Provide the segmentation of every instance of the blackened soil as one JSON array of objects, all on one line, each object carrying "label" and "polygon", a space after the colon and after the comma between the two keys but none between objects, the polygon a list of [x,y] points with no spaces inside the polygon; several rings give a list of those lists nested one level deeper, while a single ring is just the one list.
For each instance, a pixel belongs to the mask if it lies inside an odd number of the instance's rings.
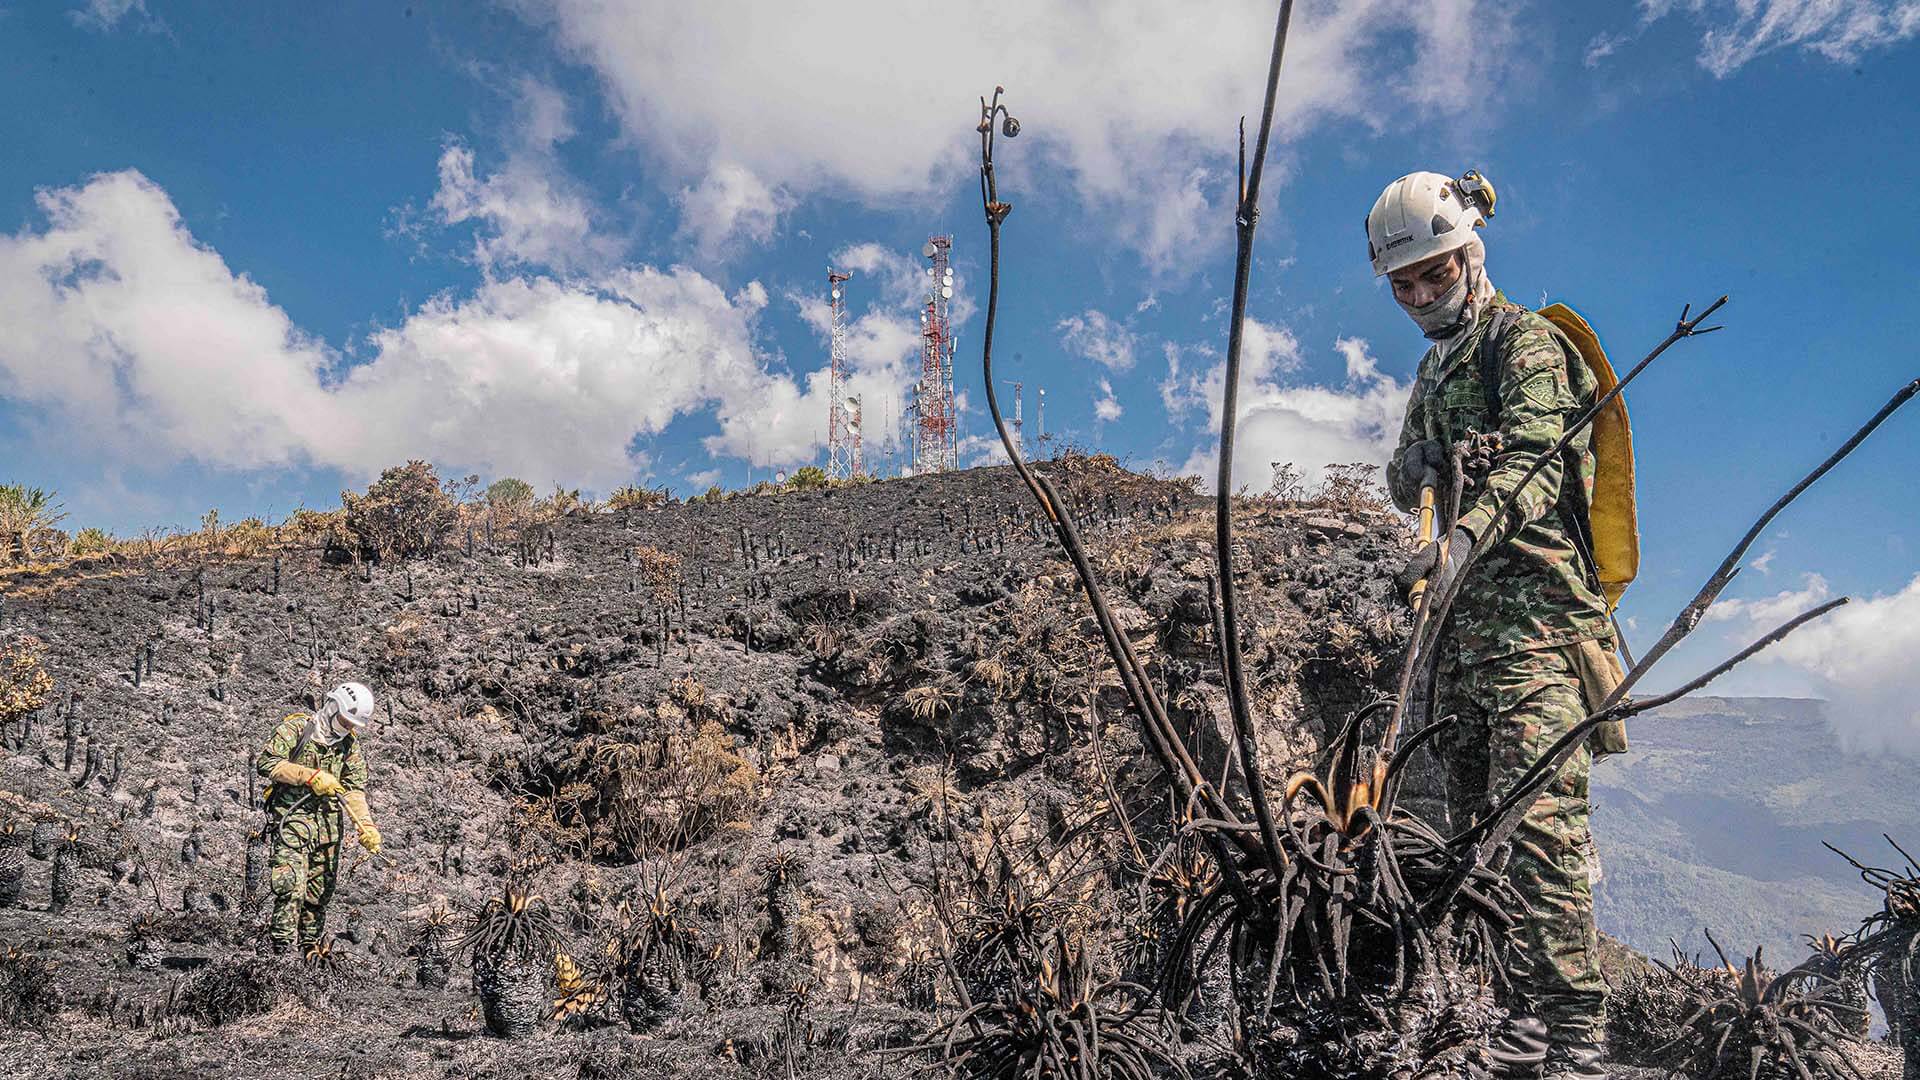
[{"label": "blackened soil", "polygon": [[[88,852],[69,908],[49,914],[50,861],[29,858],[21,905],[0,911],[0,943],[55,961],[65,1006],[39,1030],[0,1030],[0,1074],[12,1076],[569,1076],[902,1075],[927,1064],[879,1052],[923,1038],[941,1017],[903,1007],[903,966],[937,934],[927,901],[944,845],[987,815],[1061,821],[1098,786],[1090,735],[1129,792],[1151,790],[1152,776],[1071,570],[1010,470],[995,469],[561,520],[537,560],[484,528],[429,559],[370,567],[332,563],[307,550],[236,560],[163,554],[143,563],[94,562],[5,579],[0,634],[40,638],[57,684],[54,704],[4,734],[0,816],[80,822]],[[246,841],[261,822],[249,758],[278,720],[347,677],[371,683],[383,706],[368,742],[372,805],[390,856],[369,862],[349,845],[330,925],[345,972],[294,979],[267,1012],[210,1025],[176,1018],[167,1006],[203,966],[256,948],[263,903],[245,896]],[[1405,622],[1386,579],[1404,553],[1403,524],[1373,507],[1246,503],[1234,560],[1270,772],[1308,763],[1330,728],[1386,685]],[[409,945],[434,907],[474,912],[513,866],[532,878],[590,969],[612,928],[659,883],[717,945],[719,971],[679,1015],[645,1037],[618,1023],[509,1043],[485,1035],[463,965],[445,991],[418,989]],[[1095,458],[1050,465],[1073,502],[1120,620],[1216,766],[1222,701],[1208,593],[1213,564],[1211,506],[1184,486],[1122,471]],[[717,723],[751,772],[754,803],[738,820],[709,823],[673,855],[641,858],[601,818],[585,831],[550,799],[584,775],[598,740],[637,728],[687,733]],[[798,862],[801,955],[771,957],[765,868],[776,850]],[[130,925],[151,917],[157,969],[129,966]],[[653,572],[646,548],[679,557],[678,578]]]}]

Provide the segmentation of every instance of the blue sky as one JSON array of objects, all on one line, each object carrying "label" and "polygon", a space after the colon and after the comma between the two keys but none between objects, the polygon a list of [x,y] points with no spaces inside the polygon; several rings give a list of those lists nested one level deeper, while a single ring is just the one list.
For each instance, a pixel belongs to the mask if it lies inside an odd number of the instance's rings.
[{"label": "blue sky", "polygon": [[[71,520],[121,531],[335,503],[338,491],[411,456],[460,472],[606,490],[632,480],[696,491],[817,460],[825,428],[824,269],[851,267],[852,345],[875,461],[887,405],[910,381],[921,243],[934,231],[955,234],[965,458],[989,460],[977,362],[985,244],[974,174],[976,97],[1000,81],[1025,130],[1001,148],[1002,193],[1017,205],[1006,231],[1001,374],[1048,388],[1048,430],[1144,467],[1208,469],[1233,250],[1230,199],[1234,119],[1256,110],[1272,13],[1264,3],[779,4],[361,3],[270,16],[210,3],[0,3],[0,375],[0,477],[58,488]],[[1519,300],[1574,302],[1626,363],[1666,333],[1682,304],[1731,293],[1722,334],[1676,347],[1633,393],[1647,570],[1626,604],[1643,645],[1764,505],[1919,370],[1914,177],[1920,174],[1920,11],[1888,0],[1643,0],[1635,4],[1368,3],[1300,4],[1258,250],[1240,479],[1259,487],[1269,461],[1378,460],[1391,442],[1422,341],[1367,270],[1360,221],[1381,185],[1407,170],[1479,168],[1500,186],[1500,212],[1487,231],[1490,276]],[[1871,602],[1728,688],[1835,695],[1861,739],[1920,743],[1912,651],[1920,646],[1920,516],[1912,511],[1920,413],[1895,422],[1765,537],[1729,608],[1672,667],[1676,677],[1792,601],[1846,593]]]}]

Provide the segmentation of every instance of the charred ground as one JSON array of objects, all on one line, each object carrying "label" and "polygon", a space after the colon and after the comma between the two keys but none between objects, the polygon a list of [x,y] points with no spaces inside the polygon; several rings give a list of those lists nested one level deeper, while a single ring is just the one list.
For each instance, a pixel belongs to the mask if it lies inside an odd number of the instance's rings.
[{"label": "charred ground", "polygon": [[[1091,971],[1143,980],[1164,953],[1172,915],[1149,901],[1137,852],[1165,844],[1171,816],[1069,566],[1006,468],[572,516],[524,533],[459,532],[432,557],[367,565],[315,547],[239,559],[159,553],[149,560],[99,559],[6,579],[0,635],[37,638],[55,686],[46,706],[0,733],[0,811],[29,849],[23,894],[0,914],[6,999],[39,1007],[5,1022],[0,1061],[11,1075],[346,1076],[884,1076],[925,1070],[927,1056],[892,1052],[934,1038],[955,1013],[954,981],[992,982],[991,964],[949,971],[940,959],[1012,889],[1051,890],[1059,920],[1092,943]],[[1336,726],[1389,682],[1407,624],[1388,577],[1405,552],[1404,522],[1357,489],[1337,484],[1313,498],[1246,500],[1235,554],[1270,780],[1310,765]],[[330,962],[318,970],[256,957],[265,909],[251,756],[279,718],[345,677],[370,681],[384,705],[367,754],[388,857],[344,851]],[[1211,506],[1185,483],[1146,478],[1094,457],[1046,465],[1074,508],[1121,620],[1210,771],[1227,764],[1213,605]],[[454,938],[511,880],[542,897],[581,976],[541,979],[541,1011],[562,998],[572,1016],[520,1041],[491,1038]],[[671,939],[685,980],[657,987],[613,974],[641,945]],[[1209,1070],[1204,1039],[1182,1050],[1198,1074]],[[64,865],[65,906],[52,913],[54,868]],[[450,951],[451,979],[433,989],[432,967]]]},{"label": "charred ground", "polygon": [[[921,1037],[934,1017],[902,1005],[941,932],[931,909],[939,872],[996,843],[1041,845],[1117,792],[1125,801],[1146,768],[1070,571],[1006,469],[563,518],[535,544],[461,536],[434,557],[367,567],[297,550],[250,559],[97,560],[6,582],[5,632],[38,637],[56,686],[51,705],[8,731],[0,778],[23,829],[52,814],[83,827],[78,887],[62,916],[49,916],[49,862],[29,862],[22,906],[0,912],[0,939],[54,961],[64,1010],[0,1054],[27,1075],[173,1069],[202,1075],[253,1070],[294,1026],[316,1034],[300,1055],[315,1074],[503,1075],[592,1056],[646,1071],[756,1069],[749,1047],[804,1026],[795,1062],[826,1074],[887,1068],[859,1051]],[[253,948],[265,902],[246,885],[249,837],[261,825],[249,758],[277,720],[348,676],[372,682],[386,705],[371,743],[373,802],[393,856],[369,862],[348,851],[331,924],[347,969],[249,1019],[164,1018],[194,979]],[[590,966],[629,905],[661,886],[720,953],[694,1002],[645,1043],[614,1028],[516,1043],[480,1038],[462,965],[445,992],[419,990],[410,946],[435,908],[474,912],[510,873],[528,879],[567,924],[569,951]],[[1254,659],[1278,741],[1266,753],[1277,769],[1305,763],[1331,724],[1377,690],[1404,628],[1385,578],[1403,547],[1397,520],[1365,501],[1336,494],[1317,500],[1249,505],[1244,532]],[[1221,711],[1208,601],[1210,523],[1192,490],[1079,457],[1053,467],[1077,508],[1137,645],[1153,654],[1169,698],[1196,727]],[[784,899],[767,881],[776,856],[795,880]],[[131,937],[160,965],[147,971],[128,963]]]}]

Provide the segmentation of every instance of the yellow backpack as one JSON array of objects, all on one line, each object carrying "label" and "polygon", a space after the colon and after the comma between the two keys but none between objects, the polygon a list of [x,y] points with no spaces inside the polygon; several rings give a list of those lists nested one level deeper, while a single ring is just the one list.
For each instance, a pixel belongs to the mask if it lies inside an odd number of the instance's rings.
[{"label": "yellow backpack", "polygon": [[[1584,513],[1567,514],[1568,505],[1561,503],[1566,527],[1604,598],[1609,614],[1616,608],[1626,588],[1636,577],[1640,561],[1631,430],[1624,395],[1608,403],[1591,425],[1590,448],[1595,458],[1595,488]],[[1561,302],[1538,311],[1563,336],[1596,378],[1596,397],[1603,396],[1619,383],[1594,330],[1576,311]],[[1482,380],[1489,422],[1497,425],[1500,412],[1498,372],[1505,336],[1518,316],[1502,310],[1483,341],[1481,349]]]},{"label": "yellow backpack", "polygon": [[[1630,422],[1623,394],[1608,403],[1595,418],[1591,430],[1591,448],[1595,458],[1595,486],[1589,509],[1591,553],[1609,611],[1616,609],[1625,590],[1637,576],[1640,558],[1635,489],[1635,471]],[[1565,303],[1555,303],[1538,311],[1570,340],[1597,381],[1596,396],[1605,396],[1619,381],[1594,330],[1583,317]]]}]

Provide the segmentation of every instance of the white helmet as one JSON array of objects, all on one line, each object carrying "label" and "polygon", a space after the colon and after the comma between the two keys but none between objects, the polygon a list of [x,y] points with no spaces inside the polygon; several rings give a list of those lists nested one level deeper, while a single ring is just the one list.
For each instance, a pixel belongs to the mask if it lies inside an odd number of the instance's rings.
[{"label": "white helmet", "polygon": [[1456,180],[1434,172],[1415,172],[1391,182],[1376,201],[1366,219],[1369,254],[1377,278],[1413,264],[1464,247],[1471,241],[1474,227],[1484,225],[1494,212],[1495,193],[1491,184],[1473,170]]},{"label": "white helmet", "polygon": [[323,717],[331,718],[335,727],[344,733],[356,733],[364,729],[374,718],[374,700],[370,689],[360,682],[346,682],[337,686],[326,695],[321,710]]}]

